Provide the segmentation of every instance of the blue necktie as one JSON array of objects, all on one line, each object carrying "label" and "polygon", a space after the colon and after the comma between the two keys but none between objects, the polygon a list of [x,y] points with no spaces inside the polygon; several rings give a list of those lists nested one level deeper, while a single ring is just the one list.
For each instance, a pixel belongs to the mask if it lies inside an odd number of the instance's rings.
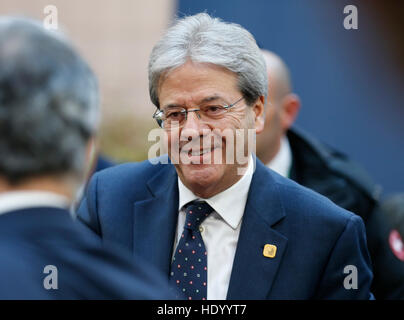
[{"label": "blue necktie", "polygon": [[185,207],[186,217],[185,225],[172,262],[170,276],[170,282],[172,287],[177,289],[178,298],[181,294],[189,300],[205,300],[207,297],[207,254],[205,246],[199,230],[200,225],[204,220],[213,210],[205,201],[192,201]]}]

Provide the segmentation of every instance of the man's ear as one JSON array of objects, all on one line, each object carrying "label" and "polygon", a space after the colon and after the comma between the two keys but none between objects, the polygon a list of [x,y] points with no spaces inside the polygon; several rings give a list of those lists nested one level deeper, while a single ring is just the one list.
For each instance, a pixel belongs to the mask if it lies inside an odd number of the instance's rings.
[{"label": "man's ear", "polygon": [[293,124],[295,121],[299,112],[301,103],[300,104],[300,99],[296,94],[290,93],[291,94],[287,94],[282,100],[282,104],[281,102],[282,108],[281,115],[282,127],[284,131],[288,130]]},{"label": "man's ear", "polygon": [[264,96],[260,96],[255,103],[253,107],[254,115],[254,127],[256,131],[256,135],[262,132],[264,128],[265,118],[265,98]]}]

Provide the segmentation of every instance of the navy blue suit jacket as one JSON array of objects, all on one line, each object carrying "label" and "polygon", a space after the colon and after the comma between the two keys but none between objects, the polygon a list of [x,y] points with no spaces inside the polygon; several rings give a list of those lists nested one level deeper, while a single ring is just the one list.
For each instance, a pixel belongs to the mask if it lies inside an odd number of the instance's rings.
[{"label": "navy blue suit jacket", "polygon": [[[45,207],[43,208],[33,208],[5,213],[0,216],[0,299],[28,299],[32,300],[43,299],[168,299],[172,297],[168,289],[166,278],[156,272],[139,258],[127,257],[122,248],[112,247],[105,248],[102,244],[100,238],[91,232],[79,222],[74,222],[68,211],[55,208]],[[57,270],[57,289],[45,289],[44,280],[47,276],[55,276],[54,271],[43,273],[46,265],[56,266]]]},{"label": "navy blue suit jacket", "polygon": [[[365,299],[372,297],[369,291],[372,278],[369,255],[366,245],[365,230],[361,218],[337,206],[326,198],[294,182],[279,175],[267,168],[257,159],[242,223],[228,290],[227,299]],[[95,175],[90,182],[86,197],[80,206],[78,215],[81,220],[105,240],[118,243],[149,261],[168,277],[178,216],[178,184],[176,170],[172,164],[161,164],[153,165],[148,161],[138,163],[129,163],[107,169]],[[344,268],[349,265],[355,266],[357,271],[357,289],[345,289],[344,284],[345,277],[354,276],[352,272],[344,273]],[[262,252],[266,243],[277,246],[276,256],[272,258],[265,257]]]}]

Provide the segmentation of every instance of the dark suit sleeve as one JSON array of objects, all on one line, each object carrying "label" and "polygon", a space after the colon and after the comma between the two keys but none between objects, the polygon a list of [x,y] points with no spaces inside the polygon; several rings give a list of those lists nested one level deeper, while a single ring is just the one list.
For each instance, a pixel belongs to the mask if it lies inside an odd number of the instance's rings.
[{"label": "dark suit sleeve", "polygon": [[81,202],[77,211],[77,220],[81,222],[91,230],[95,233],[101,237],[102,236],[97,210],[97,190],[98,174],[94,174],[89,183],[87,188],[86,195]]},{"label": "dark suit sleeve", "polygon": [[330,254],[329,260],[323,273],[315,299],[372,299],[374,298],[370,291],[371,282],[373,277],[370,258],[366,244],[366,237],[364,224],[360,217],[353,215],[348,221],[343,231],[337,240]]}]

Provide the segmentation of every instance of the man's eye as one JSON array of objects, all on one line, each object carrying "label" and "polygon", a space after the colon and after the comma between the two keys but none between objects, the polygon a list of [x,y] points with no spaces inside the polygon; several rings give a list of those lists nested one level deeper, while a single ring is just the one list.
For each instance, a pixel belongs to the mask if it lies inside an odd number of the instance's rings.
[{"label": "man's eye", "polygon": [[167,112],[166,115],[167,118],[169,118],[173,119],[181,117],[182,113],[179,111],[170,111],[172,112]]},{"label": "man's eye", "polygon": [[206,108],[206,112],[209,114],[215,114],[222,113],[225,109],[221,106],[209,106]]}]

